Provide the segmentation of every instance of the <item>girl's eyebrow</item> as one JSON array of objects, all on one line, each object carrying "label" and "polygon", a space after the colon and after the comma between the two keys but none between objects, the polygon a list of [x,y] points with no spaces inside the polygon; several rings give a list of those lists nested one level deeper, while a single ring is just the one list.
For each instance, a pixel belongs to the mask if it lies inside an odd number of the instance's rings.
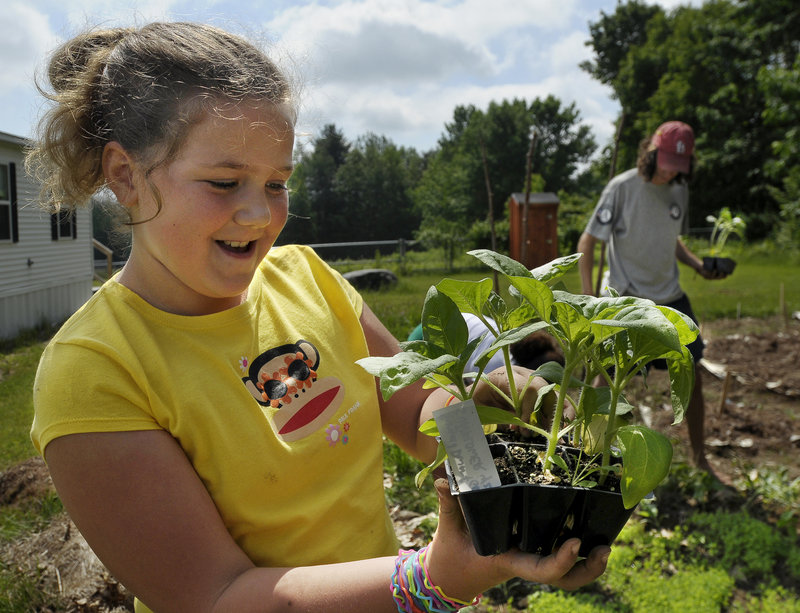
[{"label": "girl's eyebrow", "polygon": [[[200,164],[201,167],[208,168],[227,168],[235,170],[239,170],[246,169],[249,165],[244,163],[224,160],[219,162],[212,162],[204,164]],[[274,169],[280,172],[293,172],[294,168],[293,163],[285,166],[276,168]]]}]

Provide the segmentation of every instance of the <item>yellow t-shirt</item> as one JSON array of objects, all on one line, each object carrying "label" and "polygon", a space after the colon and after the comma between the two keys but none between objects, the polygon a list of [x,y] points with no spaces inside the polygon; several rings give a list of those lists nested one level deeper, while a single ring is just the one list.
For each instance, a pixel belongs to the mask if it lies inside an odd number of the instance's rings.
[{"label": "yellow t-shirt", "polygon": [[288,246],[272,248],[253,280],[245,304],[209,316],[180,316],[159,311],[117,282],[110,281],[65,324],[45,350],[36,376],[32,440],[41,454],[52,439],[72,433],[164,429],[177,439],[210,493],[230,533],[255,564],[262,566],[297,566],[346,561],[396,553],[397,544],[385,504],[382,475],[382,431],[374,378],[353,362],[367,355],[366,341],[359,320],[362,304],[359,294],[308,247]]}]

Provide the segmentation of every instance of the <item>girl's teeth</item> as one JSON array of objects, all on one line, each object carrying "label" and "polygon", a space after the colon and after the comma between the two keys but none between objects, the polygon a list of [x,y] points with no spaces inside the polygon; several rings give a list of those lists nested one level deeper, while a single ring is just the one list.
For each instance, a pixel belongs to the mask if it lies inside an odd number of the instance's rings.
[{"label": "girl's teeth", "polygon": [[224,244],[231,247],[236,248],[242,248],[246,247],[249,243],[249,241],[247,242],[229,241],[223,241]]}]

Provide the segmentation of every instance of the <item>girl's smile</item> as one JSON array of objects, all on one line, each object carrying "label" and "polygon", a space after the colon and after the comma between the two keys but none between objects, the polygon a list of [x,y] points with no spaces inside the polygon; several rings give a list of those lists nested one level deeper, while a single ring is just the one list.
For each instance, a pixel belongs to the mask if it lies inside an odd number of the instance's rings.
[{"label": "girl's smile", "polygon": [[190,130],[175,158],[146,176],[139,165],[116,143],[108,144],[105,156],[111,185],[121,202],[130,209],[133,219],[133,245],[130,258],[118,280],[158,308],[177,314],[198,315],[221,311],[241,303],[256,270],[284,226],[288,212],[287,182],[292,172],[293,129],[290,112],[275,106],[251,107],[240,105],[224,113],[207,114]]}]

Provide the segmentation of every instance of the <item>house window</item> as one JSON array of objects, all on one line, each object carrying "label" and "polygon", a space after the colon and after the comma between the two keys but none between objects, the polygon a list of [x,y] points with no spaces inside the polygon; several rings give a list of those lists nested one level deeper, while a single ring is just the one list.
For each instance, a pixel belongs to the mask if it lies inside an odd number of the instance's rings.
[{"label": "house window", "polygon": [[0,241],[18,241],[16,188],[15,164],[11,163],[5,164],[0,162]]},{"label": "house window", "polygon": [[76,212],[62,210],[51,215],[51,228],[52,240],[74,239],[77,238]]}]

